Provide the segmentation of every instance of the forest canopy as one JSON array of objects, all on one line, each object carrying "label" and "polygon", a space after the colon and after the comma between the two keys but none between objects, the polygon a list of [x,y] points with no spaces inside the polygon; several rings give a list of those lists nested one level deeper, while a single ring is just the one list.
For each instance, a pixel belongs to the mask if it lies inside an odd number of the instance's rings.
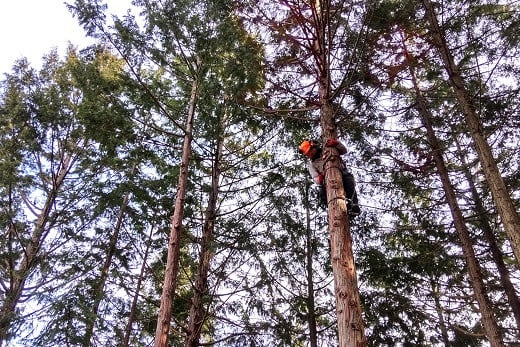
[{"label": "forest canopy", "polygon": [[[45,55],[41,67],[20,58],[0,83],[0,346],[313,346],[509,346],[520,340],[520,214],[520,110],[519,105],[520,55],[520,9],[518,1],[346,0],[213,0],[135,0],[125,16],[112,16],[103,0],[78,0],[67,4],[71,14],[96,43],[80,51],[72,45],[62,57],[54,50]],[[297,148],[307,138],[323,146],[325,206],[320,201],[320,188],[307,172],[307,159]],[[342,166],[354,176],[362,214],[349,219]],[[335,138],[348,148],[345,156],[325,143]]]}]

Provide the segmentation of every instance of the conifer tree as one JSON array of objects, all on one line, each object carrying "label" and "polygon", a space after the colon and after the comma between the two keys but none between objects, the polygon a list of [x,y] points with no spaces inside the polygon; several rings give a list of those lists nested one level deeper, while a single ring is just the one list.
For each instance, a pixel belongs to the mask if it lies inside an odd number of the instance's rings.
[{"label": "conifer tree", "polygon": [[[19,299],[23,296],[27,302],[47,301],[47,297],[56,296],[58,291],[52,288],[59,288],[71,278],[66,274],[75,268],[82,268],[81,258],[71,257],[71,249],[76,249],[76,255],[82,254],[81,245],[86,236],[81,232],[94,220],[96,213],[83,208],[92,202],[84,193],[95,191],[94,180],[101,173],[93,162],[103,159],[103,153],[114,151],[119,145],[117,135],[110,138],[102,137],[99,130],[95,132],[90,119],[85,118],[86,112],[93,112],[99,115],[110,112],[114,116],[105,124],[106,130],[119,132],[120,138],[131,134],[117,111],[120,105],[116,102],[109,105],[99,104],[90,97],[94,94],[92,88],[96,88],[96,96],[100,97],[104,93],[97,88],[117,85],[117,70],[108,56],[101,52],[90,61],[70,50],[66,62],[61,62],[55,52],[47,56],[41,72],[37,74],[21,61],[17,73],[7,78],[7,91],[2,100],[4,121],[13,124],[12,129],[15,133],[21,130],[32,137],[25,137],[25,143],[19,136],[6,138],[6,144],[18,141],[19,147],[11,153],[16,159],[16,153],[24,153],[10,175],[23,177],[18,186],[10,185],[7,192],[11,202],[4,206],[10,211],[6,216],[11,216],[8,230],[19,235],[4,245],[13,251],[18,248],[18,256],[12,258],[10,272],[22,274],[11,278],[2,308],[2,318],[3,326],[2,341],[6,340],[8,331],[17,316]],[[77,78],[76,71],[87,70],[94,66],[98,67],[89,71],[89,84]],[[13,208],[16,201],[25,203],[26,209]],[[22,124],[15,122],[23,114],[25,118]],[[16,109],[12,108],[14,100],[18,100]],[[27,291],[27,283],[31,283],[32,290]],[[35,224],[31,232],[30,225],[32,220]],[[97,146],[99,151],[91,150]]]},{"label": "conifer tree", "polygon": [[[454,222],[457,231],[462,245],[464,256],[466,260],[469,274],[476,298],[479,304],[483,322],[487,336],[493,346],[503,346],[503,342],[499,327],[492,311],[491,303],[485,288],[482,276],[482,272],[474,251],[467,226],[457,200],[445,162],[442,156],[442,150],[432,125],[431,115],[428,111],[428,108],[421,90],[420,90],[414,68],[409,65],[411,78],[417,99],[417,108],[423,124],[426,129],[428,142],[431,147],[432,155],[440,178],[442,183]],[[403,44],[405,52],[405,56],[409,56],[405,41]]]},{"label": "conifer tree", "polygon": [[[338,345],[362,344],[375,345],[415,344],[476,345],[487,338],[495,345],[514,341],[515,288],[507,284],[507,271],[517,276],[496,212],[473,140],[451,91],[442,55],[432,48],[432,21],[425,20],[424,1],[372,1],[361,4],[343,1],[214,2],[172,1],[135,1],[140,18],[130,11],[123,18],[109,18],[102,0],[77,1],[71,9],[99,44],[79,53],[71,52],[63,63],[55,55],[38,74],[21,63],[4,82],[1,96],[0,161],[1,250],[2,304],[15,296],[17,274],[27,274],[21,298],[29,300],[2,317],[2,340],[35,345],[151,345],[157,332],[156,343],[179,345]],[[509,0],[498,4],[480,1],[443,3],[444,19],[439,28],[454,59],[506,187],[515,195],[517,185],[516,88],[500,81],[517,81],[515,14]],[[329,234],[296,146],[309,135],[345,140],[350,150],[349,164],[364,175],[364,213],[351,224],[346,218],[341,180],[334,166],[327,171]],[[17,267],[40,234],[41,246],[27,271],[9,271]],[[403,55],[401,33],[407,35],[410,52]],[[28,335],[27,327],[37,320],[43,323]],[[340,163],[332,148],[328,165]],[[43,228],[30,227],[42,214]],[[168,251],[170,233],[175,245]]]},{"label": "conifer tree", "polygon": [[[116,29],[120,31],[113,36],[108,34],[107,29],[98,25],[95,18],[103,18],[98,12],[95,17],[89,19],[89,14],[85,10],[92,6],[99,10],[96,2],[92,2],[90,5],[78,7],[87,27],[92,24],[93,32],[99,33],[108,38],[117,47],[121,54],[126,54],[124,50],[136,48],[140,50],[145,49],[149,49],[154,63],[166,69],[171,69],[174,73],[173,75],[175,79],[179,79],[181,85],[183,84],[186,76],[195,70],[189,66],[185,69],[179,68],[179,66],[171,63],[166,57],[170,54],[175,61],[186,61],[192,58],[186,54],[179,54],[173,51],[172,43],[170,39],[171,35],[177,35],[178,39],[179,47],[187,51],[185,52],[198,50],[199,65],[204,73],[200,74],[201,78],[200,85],[197,85],[197,89],[210,89],[208,86],[212,84],[209,76],[214,75],[224,74],[223,78],[233,78],[233,83],[237,84],[234,91],[229,92],[225,90],[225,93],[229,93],[233,96],[227,99],[231,100],[236,99],[240,100],[250,95],[249,89],[257,87],[256,76],[256,72],[251,67],[246,65],[241,69],[236,69],[236,62],[240,59],[257,59],[254,56],[256,48],[250,49],[247,45],[255,42],[244,36],[245,45],[241,42],[237,42],[233,40],[226,42],[233,35],[232,25],[224,24],[226,25],[217,24],[217,30],[222,30],[221,37],[217,39],[221,40],[220,45],[211,46],[214,34],[211,26],[205,27],[207,24],[198,19],[205,19],[206,15],[204,11],[214,11],[213,16],[216,23],[223,20],[232,22],[233,18],[222,17],[222,12],[217,9],[212,9],[211,6],[200,6],[200,11],[195,14],[189,11],[192,9],[189,2],[183,5],[185,10],[181,10],[181,7],[176,7],[175,17],[171,18],[171,8],[180,4],[166,3],[161,6],[154,6],[150,4],[141,4],[146,10],[144,13],[147,20],[145,24],[152,28],[157,28],[159,33],[157,41],[141,42],[133,41],[138,35],[135,24],[132,20],[119,22],[120,26]],[[178,272],[179,261],[178,260],[178,247],[180,238],[179,230],[172,233],[176,238],[176,246],[168,257],[167,268],[170,269],[166,274],[174,274]],[[169,288],[169,294],[163,296],[161,312],[167,311],[171,305],[165,300],[172,296],[173,287],[175,280],[173,275],[166,275],[171,276],[167,281],[163,287],[163,293]],[[168,317],[162,315],[159,318],[158,330],[161,325],[164,332],[169,328],[170,323]],[[194,25],[200,31],[207,33],[190,36],[190,30],[186,30],[186,35],[180,33],[185,31],[182,26],[190,27]],[[190,200],[186,199],[174,209],[174,213],[180,213],[185,206],[194,203]],[[208,95],[208,98],[226,99],[226,95],[222,95],[222,89],[213,95]],[[195,196],[196,192],[190,192],[182,193],[184,190],[177,189],[177,199],[181,198],[183,193],[187,196]],[[211,128],[210,124],[204,124],[203,120],[194,119],[193,122],[201,124],[201,128],[207,127]],[[160,332],[161,338],[156,338],[156,343],[165,343],[164,333]],[[212,140],[206,138],[203,134],[201,139],[195,140],[201,143]],[[165,101],[158,95],[152,97],[161,104]],[[195,289],[194,300],[197,292],[202,290],[200,285]],[[133,36],[122,36],[126,32],[132,32]],[[216,57],[222,61],[219,65],[215,65]],[[199,272],[199,278],[203,277],[206,270]],[[251,74],[249,75],[243,73],[251,68]],[[211,230],[206,228],[204,232],[208,232],[211,238]],[[180,227],[178,218],[176,223],[171,224]],[[203,112],[199,111],[198,117],[202,118]],[[126,58],[130,65],[133,58]],[[174,30],[175,26],[179,26],[179,30]],[[186,225],[193,225],[188,220]],[[213,104],[208,101],[208,106],[217,104]],[[222,136],[220,133],[212,136]],[[183,154],[189,153],[183,149]],[[181,168],[186,167],[181,162]],[[179,130],[186,131],[186,127]],[[210,263],[207,263],[203,266],[207,267]],[[195,111],[193,106],[189,109]],[[211,244],[211,239],[206,241]],[[221,48],[229,44],[229,47]],[[198,158],[200,154],[194,154]],[[194,312],[202,308],[198,307]],[[197,320],[197,324],[203,323]],[[196,134],[195,136],[201,136],[201,134]],[[229,58],[236,56],[236,58],[231,59]],[[235,78],[239,81],[235,83]],[[147,91],[151,92],[150,87]],[[167,23],[173,23],[171,26]],[[215,92],[217,88],[213,87]],[[194,105],[195,99],[192,99]],[[230,125],[235,126],[232,122]],[[234,62],[235,66],[231,66]],[[190,134],[190,138],[194,137]],[[238,51],[241,55],[237,54]]]},{"label": "conifer tree", "polygon": [[517,261],[519,263],[520,255],[520,216],[515,208],[513,201],[509,193],[492,153],[491,148],[486,138],[481,121],[476,113],[476,109],[465,86],[465,81],[455,61],[452,53],[445,38],[445,35],[439,24],[436,16],[436,12],[431,1],[424,0],[423,4],[434,44],[438,50],[449,78],[450,83],[460,104],[461,110],[464,115],[468,130],[473,139],[477,153],[482,164],[482,168],[492,193],[493,198],[502,221],[505,230],[508,236]]},{"label": "conifer tree", "polygon": [[[380,75],[371,74],[372,81],[377,81],[385,83],[384,87],[388,88],[394,98],[408,88],[412,81],[406,77],[406,72],[410,65],[415,67],[419,65],[425,69],[425,73],[428,78],[420,82],[429,85],[428,92],[428,96],[437,101],[443,100],[444,104],[449,104],[449,98],[446,97],[446,92],[439,86],[443,83],[435,79],[435,76],[440,76],[441,74],[439,65],[435,65],[436,60],[425,47],[430,43],[423,41],[421,21],[417,16],[417,12],[416,7],[418,4],[414,2],[407,2],[395,3],[382,1],[378,4],[381,6],[377,11],[382,10],[374,15],[374,22],[371,24],[379,25],[383,23],[388,24],[386,32],[378,37],[378,44],[385,42],[389,43],[399,41],[399,32],[405,32],[409,41],[413,46],[413,52],[410,54],[400,53],[398,48],[392,53],[383,60],[378,61],[373,67],[379,69]],[[408,141],[415,151],[419,151],[420,158],[425,161],[416,167],[404,162],[402,155],[394,159],[400,166],[400,170],[408,170],[419,177],[410,182],[405,185],[413,184],[418,185],[424,181],[417,179],[428,171],[431,164],[429,159],[431,154],[422,149],[417,149],[421,142],[418,137],[414,138],[410,137]],[[493,14],[493,6],[478,6],[481,4],[475,4],[474,8],[470,7],[474,14],[484,13]],[[444,129],[442,119],[443,118],[435,117],[431,119],[435,125],[446,131],[451,124],[449,121],[444,122]],[[463,21],[461,18],[454,15],[447,23],[459,23],[459,21],[474,24],[475,16],[468,21]],[[463,37],[461,38],[454,35],[459,27],[454,24],[450,39],[466,43]],[[447,141],[442,144],[441,148],[456,151],[449,142],[451,140],[448,135]],[[493,313],[499,320],[501,317],[501,312],[499,307],[493,302]],[[457,187],[454,187],[460,204],[462,201],[464,191]],[[478,55],[480,52],[471,52],[472,43],[470,40],[465,47],[469,55],[474,54]],[[472,238],[471,242],[476,252],[480,252],[480,245],[476,242],[474,237],[470,235]],[[413,113],[406,108],[401,108],[408,121]],[[492,281],[495,279],[489,277],[488,271],[482,271],[485,281]],[[460,179],[451,166],[450,176],[454,179]],[[375,51],[374,57],[369,58],[369,61],[378,56],[382,56],[381,52],[386,50]],[[440,107],[434,111],[440,114],[446,114],[446,111]],[[409,129],[410,135],[420,132],[416,129]],[[425,64],[421,64],[426,56],[432,58]],[[437,105],[437,103],[431,103],[427,109],[431,109]],[[379,16],[378,13],[388,13],[392,16]],[[470,59],[467,58],[462,60],[464,64],[468,64]],[[454,116],[452,112],[448,118],[452,117],[459,120],[458,116]],[[465,153],[471,157],[472,150]],[[498,147],[495,149],[503,151],[503,149]],[[483,261],[480,255],[478,261]],[[472,83],[471,85],[475,86],[479,84]],[[462,204],[463,209],[468,207]],[[490,290],[488,285],[485,290]],[[456,331],[459,334],[462,329]],[[449,151],[446,156],[450,157]],[[444,29],[449,28],[447,24]],[[399,101],[400,106],[404,105]],[[484,90],[480,88],[480,93]],[[394,105],[399,105],[396,101]]]},{"label": "conifer tree", "polygon": [[[354,44],[361,35],[359,31],[351,30],[352,27],[363,28],[363,19],[353,15],[363,11],[363,8],[346,1],[315,1],[303,3],[299,1],[281,1],[273,3],[259,3],[248,13],[244,13],[244,17],[252,17],[252,24],[260,23],[266,25],[261,30],[281,45],[275,51],[272,67],[273,71],[280,71],[279,75],[273,75],[272,80],[273,100],[281,96],[286,98],[289,94],[301,99],[300,108],[309,107],[316,110],[321,132],[322,144],[332,138],[338,138],[339,133],[337,127],[338,116],[336,104],[346,96],[348,88],[352,83],[352,73],[355,69],[355,63],[345,66],[350,58],[353,62],[356,52]],[[340,156],[335,148],[324,148],[324,156],[327,157],[325,183],[327,190],[329,229],[331,241],[331,259],[334,271],[336,304],[336,312],[338,316],[338,330],[339,346],[345,346],[366,343],[354,262],[345,195],[340,168]],[[356,23],[349,23],[345,18],[352,14]],[[273,5],[278,8],[276,12],[268,11]],[[274,101],[270,106],[275,109],[280,107]],[[299,109],[294,105],[295,113]]]},{"label": "conifer tree", "polygon": [[477,225],[481,230],[489,246],[489,249],[498,271],[500,277],[500,281],[503,287],[512,310],[516,323],[518,331],[520,331],[520,300],[511,280],[511,274],[504,260],[505,257],[502,251],[499,243],[491,224],[491,217],[485,207],[484,202],[479,193],[467,162],[463,154],[459,141],[455,138],[457,149],[457,153],[460,157],[460,160],[463,165],[461,169],[465,177],[473,200],[475,212],[475,221],[471,222]]}]

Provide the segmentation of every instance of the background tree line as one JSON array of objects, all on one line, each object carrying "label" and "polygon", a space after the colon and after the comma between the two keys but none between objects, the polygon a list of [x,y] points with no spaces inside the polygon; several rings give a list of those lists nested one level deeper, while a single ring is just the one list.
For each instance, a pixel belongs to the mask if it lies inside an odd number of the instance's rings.
[{"label": "background tree line", "polygon": [[[335,346],[353,338],[372,346],[396,345],[509,346],[519,340],[518,258],[520,254],[519,200],[518,5],[515,1],[335,1],[133,1],[133,7],[124,18],[109,17],[101,0],[78,0],[68,8],[98,44],[80,52],[72,47],[63,58],[51,51],[38,71],[22,58],[2,80],[0,111],[0,222],[3,235],[0,239],[0,345],[83,346],[213,345],[218,346]],[[346,161],[357,180],[363,214],[342,229],[347,240],[329,236],[332,212],[318,206],[317,189],[310,180],[296,146],[305,138],[335,135],[350,149]],[[345,312],[338,312],[338,242],[349,249],[361,311],[360,327],[342,329]]]}]

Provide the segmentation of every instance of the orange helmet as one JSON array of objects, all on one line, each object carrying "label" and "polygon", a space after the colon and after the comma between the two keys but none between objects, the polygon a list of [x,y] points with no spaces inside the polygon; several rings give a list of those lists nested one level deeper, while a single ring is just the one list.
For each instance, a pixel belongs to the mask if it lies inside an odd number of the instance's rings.
[{"label": "orange helmet", "polygon": [[299,149],[302,154],[307,155],[307,154],[311,149],[311,148],[315,146],[315,144],[313,141],[305,140],[300,144]]}]

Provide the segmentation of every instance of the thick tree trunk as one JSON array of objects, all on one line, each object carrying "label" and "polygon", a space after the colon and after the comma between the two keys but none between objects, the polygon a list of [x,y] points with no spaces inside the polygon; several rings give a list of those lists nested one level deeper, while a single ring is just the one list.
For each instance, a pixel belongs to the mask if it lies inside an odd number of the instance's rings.
[{"label": "thick tree trunk", "polygon": [[187,335],[185,346],[190,347],[195,347],[199,346],[202,327],[207,317],[207,309],[205,306],[205,298],[208,294],[208,275],[214,251],[212,246],[215,223],[217,215],[217,202],[219,190],[220,170],[220,162],[222,154],[223,139],[219,137],[214,157],[212,170],[211,189],[209,195],[208,204],[205,215],[205,220],[203,226],[201,242],[201,247],[197,272],[193,290],[193,296],[191,302]]},{"label": "thick tree trunk", "polygon": [[30,241],[25,249],[21,263],[16,267],[12,264],[10,281],[9,286],[5,292],[5,297],[0,309],[0,347],[4,344],[2,343],[7,340],[10,327],[16,315],[16,309],[18,305],[28,277],[32,272],[31,270],[35,267],[39,251],[45,239],[47,231],[46,229],[52,210],[55,205],[55,200],[73,161],[71,154],[67,154],[60,164],[59,171],[52,175],[53,179],[51,188],[48,192],[46,201],[36,221]]},{"label": "thick tree trunk", "polygon": [[464,81],[451,53],[441,29],[439,26],[433,6],[430,0],[423,0],[425,10],[432,34],[434,43],[438,48],[448,74],[450,82],[465,118],[469,131],[471,135],[485,176],[491,190],[492,196],[511,244],[518,266],[520,261],[520,216],[516,210],[510,195],[502,178],[488,142],[484,134],[483,127],[473,105],[470,97],[464,85]]},{"label": "thick tree trunk", "polygon": [[[335,287],[339,347],[366,346],[361,306],[352,246],[352,240],[350,232],[345,192],[343,186],[339,155],[336,149],[331,147],[324,147],[324,154],[327,159],[325,167],[326,173],[325,177],[327,190],[328,212],[328,220],[331,245],[331,256]],[[331,104],[325,103],[321,110],[321,116],[323,139],[337,138],[333,118],[333,110]]]},{"label": "thick tree trunk", "polygon": [[[323,147],[323,154],[326,159],[325,170],[325,182],[327,189],[328,222],[331,245],[331,258],[334,277],[338,334],[338,347],[356,347],[367,346],[355,265],[347,210],[346,197],[343,185],[340,156],[336,148],[330,147]],[[322,134],[324,144],[328,139],[337,138],[337,132],[330,88],[330,72],[329,45],[330,39],[328,29],[330,22],[330,10],[328,1],[316,0],[313,15],[316,32],[316,38],[313,49],[316,65],[320,110],[320,119]]]},{"label": "thick tree trunk", "polygon": [[180,239],[186,193],[187,187],[189,163],[191,155],[192,129],[195,112],[195,107],[198,91],[198,81],[196,78],[192,84],[192,89],[189,104],[180,168],[174,211],[171,222],[166,268],[157,323],[155,339],[155,347],[166,347],[168,344],[168,334],[170,327],[172,305],[179,265],[180,245]]},{"label": "thick tree trunk", "polygon": [[433,157],[446,197],[454,221],[454,225],[459,237],[467,267],[471,284],[474,290],[474,294],[479,306],[482,318],[482,322],[491,346],[498,347],[503,346],[503,342],[500,330],[493,313],[491,302],[488,297],[486,289],[483,281],[481,268],[476,258],[468,229],[458,203],[456,194],[451,182],[442,154],[442,149],[438,141],[433,127],[431,121],[431,116],[427,108],[426,103],[417,82],[413,68],[410,65],[410,72],[416,94],[417,106],[423,124],[427,132],[427,139],[430,145],[432,151]]}]

